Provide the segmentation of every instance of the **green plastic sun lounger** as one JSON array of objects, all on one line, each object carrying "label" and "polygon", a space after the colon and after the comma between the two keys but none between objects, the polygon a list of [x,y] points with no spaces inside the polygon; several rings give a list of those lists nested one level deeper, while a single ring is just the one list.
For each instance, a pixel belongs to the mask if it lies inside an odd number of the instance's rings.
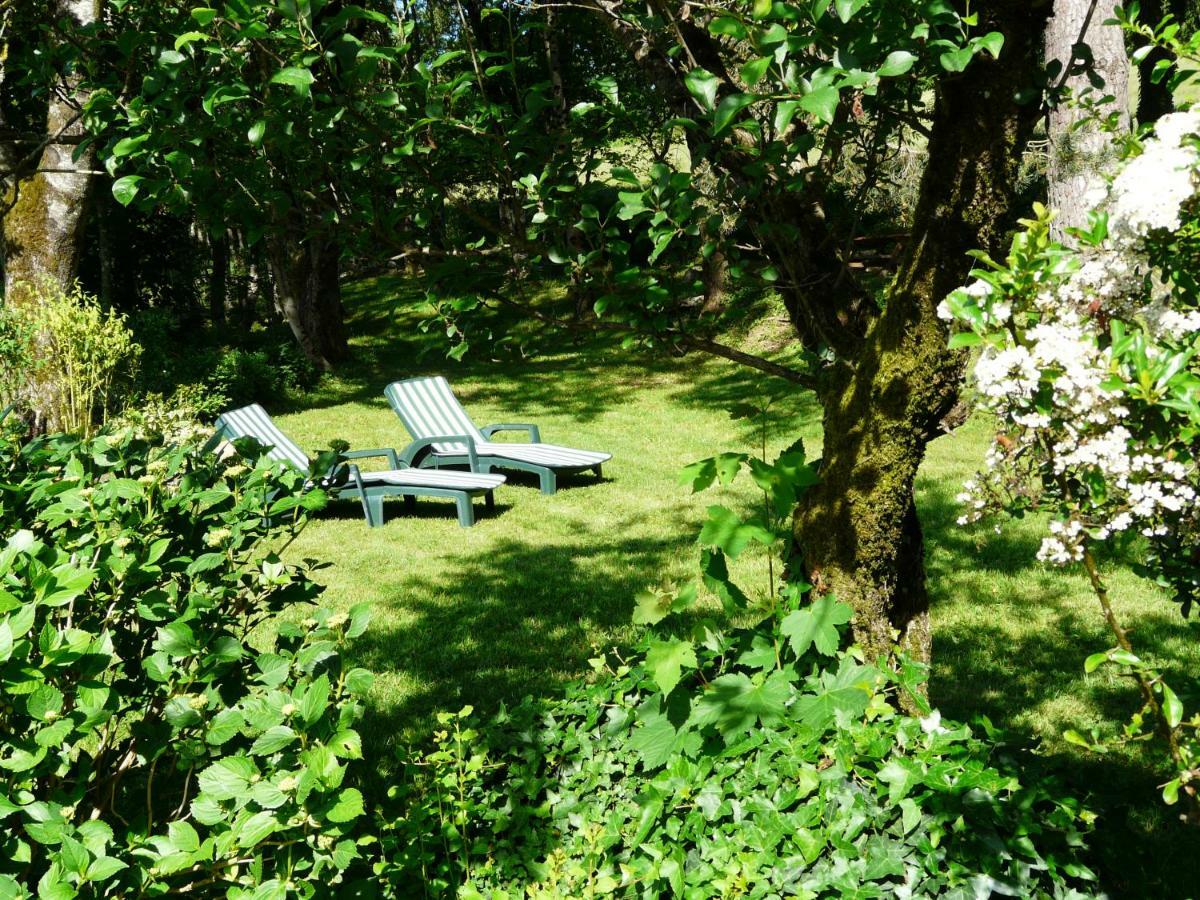
[{"label": "green plastic sun lounger", "polygon": [[[559,474],[572,474],[590,470],[601,477],[603,464],[612,458],[609,453],[581,450],[542,443],[538,426],[530,424],[495,424],[479,429],[457,400],[445,377],[437,376],[393,382],[384,390],[388,401],[414,439],[401,455],[402,461],[425,468],[469,464],[472,471],[489,472],[494,468],[508,468],[532,472],[539,476],[542,494],[555,494]],[[497,443],[489,440],[497,431],[526,431],[529,436],[529,443]]]},{"label": "green plastic sun lounger", "polygon": [[[403,496],[409,504],[416,497],[435,497],[452,499],[456,502],[459,524],[466,528],[474,524],[473,498],[483,496],[489,510],[494,508],[494,490],[506,480],[503,476],[490,473],[428,470],[414,467],[400,460],[394,449],[352,451],[342,454],[347,459],[386,458],[390,467],[387,471],[362,471],[356,464],[338,464],[348,466],[349,481],[335,489],[335,497],[360,499],[368,526],[377,527],[384,523],[383,498],[390,496]],[[307,455],[279,429],[261,406],[254,404],[224,413],[216,422],[217,432],[209,442],[209,449],[215,448],[222,440],[231,441],[248,437],[269,448],[266,455],[308,473],[312,470]],[[312,482],[313,486],[338,474],[335,470]]]}]

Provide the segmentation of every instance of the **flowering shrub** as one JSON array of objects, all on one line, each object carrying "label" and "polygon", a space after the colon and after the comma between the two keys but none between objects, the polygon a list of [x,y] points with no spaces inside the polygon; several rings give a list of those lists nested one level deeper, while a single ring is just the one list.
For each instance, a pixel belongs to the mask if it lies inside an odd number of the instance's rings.
[{"label": "flowering shrub", "polygon": [[927,708],[920,718],[899,712],[898,694],[922,705],[923,669],[871,664],[846,642],[851,609],[830,597],[807,599],[807,586],[783,581],[754,596],[731,581],[726,560],[758,548],[788,547],[786,513],[815,475],[797,445],[772,462],[729,452],[689,467],[684,477],[697,489],[728,483],[746,469],[763,492],[763,509],[747,518],[714,504],[699,538],[702,582],[745,628],[695,621],[699,585],[649,591],[639,598],[634,621],[654,624],[633,661],[611,654],[593,661],[597,676],[553,703],[526,703],[482,725],[463,712],[443,715],[435,751],[409,759],[395,793],[401,805],[381,824],[383,855],[375,871],[394,895],[422,882],[434,894],[457,889],[462,897],[664,896],[705,897],[751,896],[1086,896],[1094,876],[1077,858],[1092,816],[1051,781],[1018,778],[1015,757],[989,725],[983,737]]},{"label": "flowering shrub", "polygon": [[362,755],[355,727],[370,675],[343,667],[341,649],[367,626],[365,608],[337,616],[316,611],[307,622],[249,639],[285,607],[313,602],[321,590],[309,577],[311,563],[284,565],[278,549],[303,526],[305,510],[322,503],[321,491],[299,493],[305,476],[266,463],[228,465],[192,446],[157,447],[126,432],[86,440],[60,435],[22,443],[10,434],[0,436],[0,585],[0,897],[136,896],[188,892],[201,896],[262,897],[311,896],[320,884],[335,884],[359,851],[350,831],[363,811],[363,796],[346,783],[348,764]]},{"label": "flowering shrub", "polygon": [[[1094,546],[1133,547],[1139,571],[1170,588],[1187,616],[1200,591],[1200,466],[1200,179],[1200,112],[1180,112],[1163,117],[1098,197],[1091,228],[1074,232],[1067,246],[1050,240],[1050,212],[1039,207],[1001,263],[980,255],[974,283],[949,295],[940,311],[965,329],[952,339],[956,344],[982,346],[974,374],[981,405],[998,418],[999,429],[982,474],[969,482],[959,499],[969,506],[960,522],[973,522],[992,512],[1045,509],[1053,513],[1037,556],[1052,564],[1084,563],[1117,647],[1086,662],[1089,671],[1106,662],[1120,666],[1139,683],[1145,705],[1126,730],[1125,740],[1157,733],[1165,740],[1174,772],[1162,791],[1168,803],[1184,797],[1188,816],[1200,822],[1195,783],[1200,779],[1200,713],[1186,714],[1178,693],[1134,653],[1127,635],[1115,617],[1092,553]],[[1069,739],[1100,749],[1103,741],[1071,732]]]}]

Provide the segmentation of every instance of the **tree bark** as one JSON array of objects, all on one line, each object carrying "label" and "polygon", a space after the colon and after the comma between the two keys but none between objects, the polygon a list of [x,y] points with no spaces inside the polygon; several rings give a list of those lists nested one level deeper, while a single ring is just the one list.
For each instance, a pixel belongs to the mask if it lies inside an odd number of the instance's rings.
[{"label": "tree bark", "polygon": [[[1052,106],[1048,118],[1049,159],[1047,174],[1048,205],[1058,213],[1051,227],[1052,235],[1061,240],[1067,228],[1086,228],[1093,204],[1087,201],[1089,191],[1104,185],[1103,174],[1113,160],[1113,143],[1100,126],[1100,119],[1115,115],[1119,129],[1126,131],[1130,129],[1129,66],[1121,27],[1102,24],[1115,16],[1116,0],[1054,0],[1053,14],[1046,27],[1045,57],[1053,72],[1055,62],[1059,73],[1053,78],[1059,101]],[[1082,100],[1095,106],[1095,116],[1086,108],[1067,100]],[[1101,103],[1106,96],[1113,99]]]},{"label": "tree bark", "polygon": [[795,536],[809,577],[820,590],[832,592],[855,608],[855,638],[869,655],[878,658],[891,653],[894,631],[908,655],[926,661],[931,653],[931,632],[923,563],[923,542],[914,500],[915,478],[927,445],[939,432],[939,422],[956,401],[965,361],[962,353],[947,350],[947,330],[935,312],[940,299],[964,281],[971,264],[966,251],[977,247],[994,252],[1002,246],[1016,194],[1019,162],[1035,121],[1036,105],[1020,106],[1014,100],[1015,93],[1036,83],[1046,9],[1017,0],[1004,0],[982,10],[982,29],[1002,31],[1006,39],[1000,60],[975,59],[962,77],[944,83],[937,94],[933,131],[910,243],[882,314],[870,326],[858,355],[833,373],[821,393],[825,441],[820,484],[808,493],[795,515]]},{"label": "tree bark", "polygon": [[[9,152],[16,170],[6,184],[3,223],[3,245],[6,299],[10,302],[23,302],[19,285],[35,285],[46,279],[67,286],[78,274],[87,203],[91,187],[95,152],[89,147],[75,157],[79,138],[85,134],[79,112],[88,99],[80,90],[80,76],[71,70],[62,72],[57,91],[48,92],[45,144],[22,154]],[[76,27],[88,26],[99,19],[99,0],[57,0],[50,14],[68,19]]]},{"label": "tree bark", "polygon": [[322,371],[328,371],[347,358],[349,353],[340,288],[340,246],[336,238],[318,233],[306,236],[288,233],[272,235],[265,243],[273,277],[277,306],[290,327],[306,357]]},{"label": "tree bark", "polygon": [[228,235],[222,231],[214,234],[210,237],[210,260],[211,264],[208,282],[208,302],[212,324],[219,327],[224,324],[226,318],[225,309],[227,300],[230,257]]}]

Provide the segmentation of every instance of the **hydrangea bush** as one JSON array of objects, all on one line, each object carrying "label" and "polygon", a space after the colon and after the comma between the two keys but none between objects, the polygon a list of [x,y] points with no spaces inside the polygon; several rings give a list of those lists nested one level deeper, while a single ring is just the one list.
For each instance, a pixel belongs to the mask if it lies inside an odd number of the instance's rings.
[{"label": "hydrangea bush", "polygon": [[[1073,230],[1065,244],[1051,240],[1051,212],[1038,206],[1002,262],[980,254],[972,283],[946,297],[940,313],[961,327],[952,343],[982,347],[973,373],[980,405],[997,417],[998,429],[981,474],[968,482],[959,498],[967,507],[959,523],[970,523],[998,510],[1018,514],[1037,508],[1052,513],[1037,556],[1051,565],[1083,564],[1114,636],[1114,649],[1086,661],[1088,672],[1105,663],[1120,666],[1140,687],[1143,705],[1117,740],[1133,740],[1157,734],[1166,746],[1172,771],[1162,793],[1169,804],[1183,799],[1186,818],[1200,822],[1195,783],[1200,779],[1200,712],[1186,709],[1178,691],[1135,653],[1124,627],[1116,618],[1094,556],[1097,546],[1132,551],[1138,571],[1170,589],[1186,617],[1200,591],[1200,468],[1197,464],[1200,432],[1200,112],[1167,114],[1133,143],[1133,154],[1096,194],[1090,228]],[[1101,750],[1106,743],[1096,731],[1089,738],[1069,731],[1068,739]]]},{"label": "hydrangea bush", "polygon": [[305,476],[266,461],[223,461],[191,444],[163,447],[124,431],[87,440],[57,434],[25,442],[13,430],[0,434],[0,686],[0,897],[159,896],[170,894],[266,898],[310,895],[337,882],[359,852],[353,829],[363,810],[363,796],[347,780],[351,763],[362,755],[355,726],[370,675],[342,664],[343,647],[366,627],[366,608],[333,616],[317,610],[301,625],[274,622],[280,610],[313,602],[322,590],[310,579],[311,562],[284,563],[279,553],[304,524],[306,511],[324,501],[320,491],[303,492]]}]

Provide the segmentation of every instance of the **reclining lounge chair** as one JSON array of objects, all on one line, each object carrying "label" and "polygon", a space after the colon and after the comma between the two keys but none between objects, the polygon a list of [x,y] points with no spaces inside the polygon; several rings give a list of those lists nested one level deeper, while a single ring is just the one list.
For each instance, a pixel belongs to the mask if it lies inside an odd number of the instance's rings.
[{"label": "reclining lounge chair", "polygon": [[[400,461],[394,449],[349,451],[342,455],[347,459],[386,457],[390,468],[385,471],[361,471],[356,464],[348,464],[349,481],[331,490],[337,498],[353,497],[360,499],[368,526],[377,527],[384,523],[383,499],[388,496],[403,496],[409,504],[417,496],[450,498],[456,501],[459,524],[466,528],[474,524],[473,498],[483,495],[489,510],[494,508],[494,490],[506,480],[503,476],[473,470],[469,472],[428,470],[412,467]],[[284,462],[306,473],[311,471],[310,460],[297,445],[284,435],[261,406],[255,404],[224,413],[217,421],[217,432],[208,444],[213,449],[223,440],[231,441],[249,436],[270,449],[266,452],[270,458]],[[312,481],[313,487],[338,473],[332,471]]]},{"label": "reclining lounge chair", "polygon": [[[609,453],[581,450],[542,443],[538,426],[530,424],[495,424],[479,429],[457,400],[445,378],[437,376],[393,382],[384,390],[388,401],[414,439],[401,455],[403,462],[424,468],[469,464],[472,471],[489,472],[494,468],[508,468],[532,472],[539,475],[542,494],[555,494],[558,474],[572,474],[589,470],[601,477],[603,464],[612,458]],[[489,440],[497,431],[527,431],[530,443],[496,443]]]}]

